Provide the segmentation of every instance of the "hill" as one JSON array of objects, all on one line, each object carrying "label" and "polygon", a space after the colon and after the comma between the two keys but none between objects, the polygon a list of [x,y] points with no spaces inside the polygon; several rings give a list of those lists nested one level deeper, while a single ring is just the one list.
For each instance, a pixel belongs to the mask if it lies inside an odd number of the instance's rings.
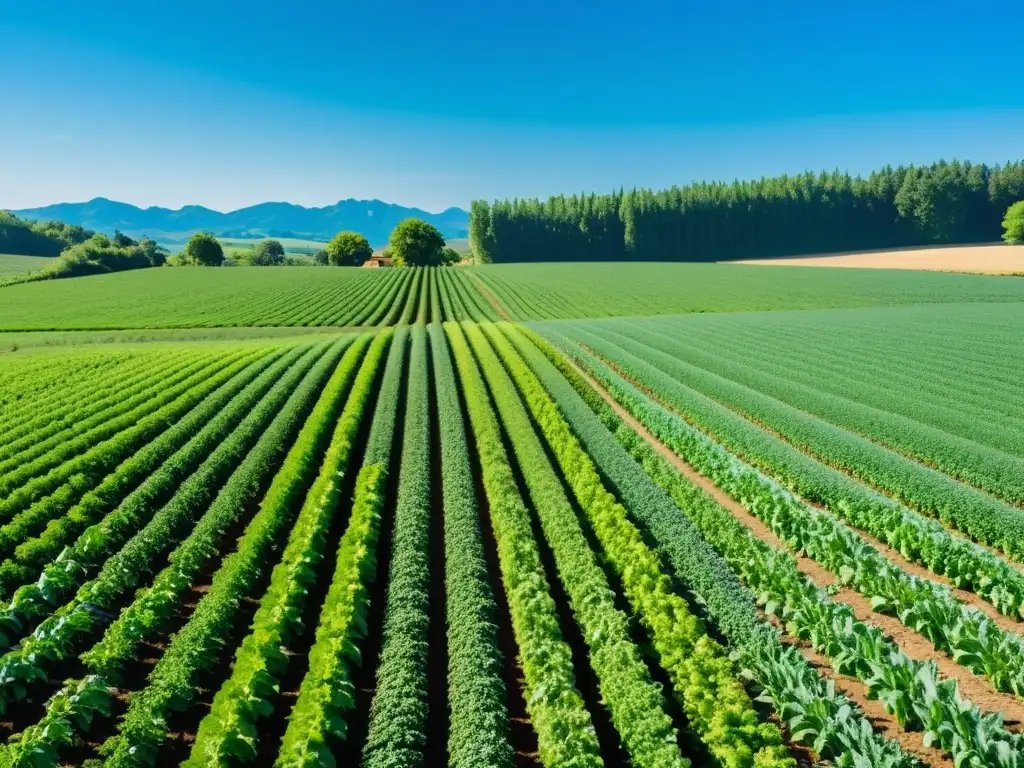
[{"label": "hill", "polygon": [[374,246],[384,245],[393,227],[401,220],[410,217],[421,218],[436,226],[447,239],[467,237],[469,212],[458,208],[450,208],[438,214],[375,200],[343,200],[331,206],[309,208],[285,202],[267,202],[225,213],[200,206],[188,206],[175,210],[158,207],[143,208],[99,197],[84,203],[61,203],[40,208],[11,211],[22,218],[38,220],[55,220],[111,235],[116,228],[132,237],[148,236],[167,246],[182,243],[196,231],[209,231],[224,238],[248,238],[265,236],[326,241],[339,230],[352,229],[363,233]]}]

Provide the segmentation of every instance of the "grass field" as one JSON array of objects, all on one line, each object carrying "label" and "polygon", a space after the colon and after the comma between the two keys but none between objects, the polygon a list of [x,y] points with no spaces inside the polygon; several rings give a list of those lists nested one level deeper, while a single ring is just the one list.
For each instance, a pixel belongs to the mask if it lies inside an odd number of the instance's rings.
[{"label": "grass field", "polygon": [[24,256],[4,254],[0,254],[0,282],[7,278],[20,276],[40,269],[53,262],[55,259],[46,257]]},{"label": "grass field", "polygon": [[452,766],[641,766],[1018,768],[1024,764],[1024,369],[1024,296],[1019,279],[940,274],[703,265],[602,265],[399,270],[314,269],[152,270],[0,289],[1,327],[0,363],[0,766]]}]

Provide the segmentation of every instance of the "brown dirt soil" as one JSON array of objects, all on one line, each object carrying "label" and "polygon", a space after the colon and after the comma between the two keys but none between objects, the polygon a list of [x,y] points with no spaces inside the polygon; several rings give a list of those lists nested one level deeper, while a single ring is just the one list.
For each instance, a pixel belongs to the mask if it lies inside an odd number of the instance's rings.
[{"label": "brown dirt soil", "polygon": [[[889,636],[910,657],[919,660],[935,660],[943,676],[957,679],[962,696],[970,699],[984,711],[1003,711],[1008,730],[1021,731],[1024,726],[1024,703],[1011,695],[994,692],[985,679],[956,664],[951,658],[935,650],[927,640],[892,617],[872,612],[869,599],[847,587],[840,587],[831,599],[849,605],[858,620],[873,623]],[[593,387],[621,418],[690,481],[702,489],[764,542],[776,548],[788,549],[784,543],[762,522],[663,444],[615,400],[599,383],[570,361],[583,378]],[[879,702],[866,699],[866,688],[855,678],[835,674],[826,658],[805,645],[790,638],[786,641],[797,645],[808,660],[825,676],[835,680],[839,688],[862,707],[875,727],[887,736],[898,740],[903,748],[933,765],[952,765],[952,760],[943,756],[940,750],[924,747],[922,734],[905,732],[895,719],[886,713]],[[792,553],[799,571],[822,588],[835,585],[836,577],[810,558]]]},{"label": "brown dirt soil", "polygon": [[800,266],[922,270],[987,274],[1024,274],[1024,246],[997,244],[986,245],[946,246],[854,252],[842,254],[825,254],[769,259],[754,259],[720,263],[778,266]]}]

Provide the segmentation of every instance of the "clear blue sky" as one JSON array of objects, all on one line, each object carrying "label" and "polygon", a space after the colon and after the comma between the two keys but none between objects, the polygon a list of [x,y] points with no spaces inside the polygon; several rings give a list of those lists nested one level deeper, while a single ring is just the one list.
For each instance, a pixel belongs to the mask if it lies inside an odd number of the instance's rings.
[{"label": "clear blue sky", "polygon": [[346,197],[375,198],[437,210],[479,197],[534,196],[626,186],[663,187],[696,179],[746,178],[826,167],[865,172],[876,166],[956,157],[992,163],[1024,157],[1024,90],[1021,86],[1020,30],[1024,28],[1024,3],[903,0],[847,2],[666,2],[590,0],[446,1],[179,0],[172,3],[101,0],[8,0],[0,18],[0,207],[19,208],[101,195],[142,205],[202,204],[224,210],[269,199],[321,206]]}]

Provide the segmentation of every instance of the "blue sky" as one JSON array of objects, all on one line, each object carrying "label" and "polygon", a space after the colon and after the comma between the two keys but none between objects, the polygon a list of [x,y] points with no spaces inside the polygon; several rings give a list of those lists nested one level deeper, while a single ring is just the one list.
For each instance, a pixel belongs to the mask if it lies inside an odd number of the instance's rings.
[{"label": "blue sky", "polygon": [[142,205],[202,204],[224,210],[273,199],[320,206],[346,197],[375,198],[437,210],[479,197],[534,196],[626,186],[663,187],[696,179],[730,179],[834,167],[862,173],[876,166],[957,157],[993,163],[1024,157],[1024,90],[1020,86],[1019,45],[1000,31],[1024,29],[1024,4],[1003,2],[746,2],[471,1],[450,2],[217,0],[141,3],[128,0],[9,0],[0,19],[0,147],[0,207],[19,208],[101,195]]}]

